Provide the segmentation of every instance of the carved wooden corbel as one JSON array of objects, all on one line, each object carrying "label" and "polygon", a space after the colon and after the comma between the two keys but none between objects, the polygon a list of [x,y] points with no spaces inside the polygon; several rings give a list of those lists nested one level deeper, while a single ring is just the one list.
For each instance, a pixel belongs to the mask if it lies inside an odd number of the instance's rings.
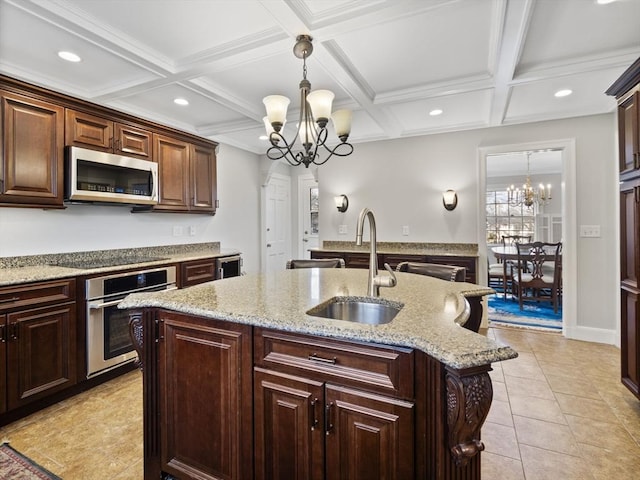
[{"label": "carved wooden corbel", "polygon": [[493,394],[491,380],[487,370],[491,367],[486,366],[475,369],[469,369],[461,371],[447,368],[446,379],[448,436],[449,447],[457,466],[465,466],[470,459],[484,449],[484,445],[480,440],[480,431],[489,411]]},{"label": "carved wooden corbel", "polygon": [[132,311],[129,316],[129,333],[134,347],[138,355],[138,358],[135,363],[137,367],[142,371],[144,367],[143,363],[143,344],[144,340],[143,333],[143,326],[144,324],[142,311]]}]

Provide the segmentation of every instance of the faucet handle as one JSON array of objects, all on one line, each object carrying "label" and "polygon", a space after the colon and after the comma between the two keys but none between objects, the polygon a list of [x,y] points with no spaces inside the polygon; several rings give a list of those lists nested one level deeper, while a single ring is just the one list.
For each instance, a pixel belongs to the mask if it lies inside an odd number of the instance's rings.
[{"label": "faucet handle", "polygon": [[380,276],[376,277],[376,281],[379,286],[384,287],[395,287],[397,283],[397,280],[394,272],[388,263],[384,263],[384,268],[389,272],[390,276]]}]

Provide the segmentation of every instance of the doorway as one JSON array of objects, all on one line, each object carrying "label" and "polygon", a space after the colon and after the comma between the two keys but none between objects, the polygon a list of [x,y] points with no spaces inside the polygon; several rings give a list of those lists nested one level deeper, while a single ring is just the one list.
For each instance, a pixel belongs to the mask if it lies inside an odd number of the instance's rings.
[{"label": "doorway", "polygon": [[[577,277],[576,226],[577,222],[576,205],[576,172],[575,143],[574,139],[563,139],[540,142],[485,147],[479,148],[478,177],[479,194],[478,203],[478,244],[479,262],[478,267],[481,281],[486,284],[488,279],[488,266],[491,259],[488,253],[489,249],[487,226],[487,187],[490,182],[487,175],[487,169],[491,156],[519,152],[551,150],[559,152],[562,160],[561,177],[560,183],[553,193],[561,202],[561,215],[562,219],[560,225],[554,225],[556,232],[561,231],[561,238],[563,246],[562,263],[563,291],[562,326],[562,333],[571,338],[576,324],[577,300]],[[521,178],[527,171],[520,173]],[[543,233],[539,231],[533,235]],[[549,235],[548,231],[544,234]]]},{"label": "doorway", "polygon": [[312,174],[298,176],[298,258],[305,259],[310,259],[310,249],[319,248],[319,208],[318,183]]},{"label": "doorway", "polygon": [[[562,151],[557,149],[512,152],[486,155],[486,238],[489,269],[488,284],[499,293],[488,298],[488,319],[494,325],[516,326],[542,329],[558,332],[562,330],[562,306],[561,269],[549,251],[545,260],[542,279],[544,283],[558,281],[558,287],[532,291],[545,296],[557,292],[557,309],[551,302],[539,301],[535,302],[525,301],[520,308],[518,291],[515,285],[518,275],[517,255],[514,244],[531,242],[562,243],[562,198],[560,187],[562,183]],[[530,275],[532,271],[526,271],[523,275]]]},{"label": "doorway", "polygon": [[290,177],[273,173],[265,187],[265,241],[263,246],[264,272],[269,273],[285,269],[287,260],[291,257],[290,225],[291,221],[291,181]]}]

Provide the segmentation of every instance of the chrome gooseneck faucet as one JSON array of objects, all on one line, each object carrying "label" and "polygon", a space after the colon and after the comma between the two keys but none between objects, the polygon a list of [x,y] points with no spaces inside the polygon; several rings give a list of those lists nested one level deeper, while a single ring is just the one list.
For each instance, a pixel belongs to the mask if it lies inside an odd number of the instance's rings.
[{"label": "chrome gooseneck faucet", "polygon": [[365,217],[369,219],[370,233],[370,253],[368,283],[368,296],[379,297],[379,287],[394,287],[397,282],[395,274],[387,262],[384,266],[391,276],[378,276],[377,257],[376,232],[376,227],[375,218],[373,212],[365,207],[359,214],[356,231],[356,245],[361,247],[362,241]]}]

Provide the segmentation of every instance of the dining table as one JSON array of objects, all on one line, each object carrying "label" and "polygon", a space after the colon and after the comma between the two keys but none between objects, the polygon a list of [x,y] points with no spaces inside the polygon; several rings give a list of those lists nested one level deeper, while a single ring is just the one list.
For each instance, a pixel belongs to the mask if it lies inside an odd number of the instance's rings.
[{"label": "dining table", "polygon": [[[503,265],[503,284],[504,297],[506,300],[507,293],[506,282],[508,277],[507,266],[508,261],[518,261],[518,248],[514,245],[499,246],[491,247],[491,250],[497,261]],[[549,261],[555,261],[555,247],[549,247],[548,249]]]}]

